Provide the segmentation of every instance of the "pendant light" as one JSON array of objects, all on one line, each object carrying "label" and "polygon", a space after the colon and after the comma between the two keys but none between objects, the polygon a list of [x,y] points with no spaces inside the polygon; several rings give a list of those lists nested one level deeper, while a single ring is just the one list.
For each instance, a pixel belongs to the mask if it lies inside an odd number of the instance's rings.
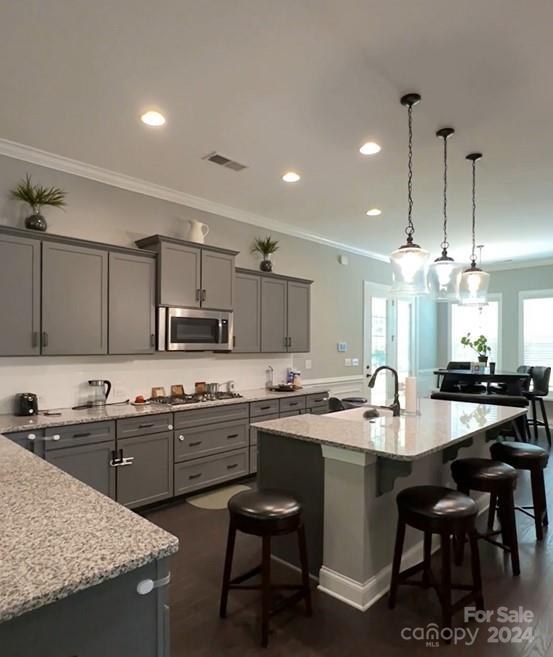
[{"label": "pendant light", "polygon": [[482,158],[482,153],[471,153],[465,158],[472,162],[472,251],[470,259],[471,263],[470,267],[464,271],[461,277],[459,295],[462,304],[483,305],[487,304],[487,297],[490,275],[486,272],[476,265],[477,258],[476,253],[476,162]]},{"label": "pendant light", "polygon": [[453,128],[447,127],[437,131],[436,136],[443,139],[443,159],[444,163],[443,176],[443,240],[441,244],[442,251],[441,256],[430,265],[428,275],[428,283],[433,299],[440,302],[458,301],[460,279],[464,268],[462,264],[455,262],[448,254],[449,243],[447,239],[447,178],[448,172],[447,149],[447,139],[455,133]]},{"label": "pendant light", "polygon": [[408,110],[408,131],[409,135],[408,148],[408,222],[405,231],[407,238],[406,243],[394,251],[390,256],[393,273],[393,282],[392,291],[399,295],[422,295],[428,293],[427,282],[427,266],[429,253],[413,241],[413,236],[415,231],[412,219],[412,210],[413,206],[412,189],[413,170],[412,163],[412,114],[413,106],[421,100],[420,94],[410,93],[401,97],[401,102]]}]

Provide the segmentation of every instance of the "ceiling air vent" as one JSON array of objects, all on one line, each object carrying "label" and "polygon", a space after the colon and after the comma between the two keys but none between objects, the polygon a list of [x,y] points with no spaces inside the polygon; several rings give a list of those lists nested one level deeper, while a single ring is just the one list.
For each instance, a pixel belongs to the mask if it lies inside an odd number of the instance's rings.
[{"label": "ceiling air vent", "polygon": [[207,160],[214,163],[237,172],[247,168],[246,165],[241,164],[226,157],[214,151],[201,158]]}]

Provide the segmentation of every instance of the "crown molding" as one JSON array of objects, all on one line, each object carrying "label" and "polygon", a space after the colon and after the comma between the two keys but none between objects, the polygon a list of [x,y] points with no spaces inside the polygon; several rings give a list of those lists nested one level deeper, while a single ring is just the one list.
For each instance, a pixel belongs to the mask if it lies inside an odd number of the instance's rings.
[{"label": "crown molding", "polygon": [[236,208],[154,183],[43,150],[27,145],[0,138],[0,155],[20,160],[91,180],[136,193],[182,205],[285,234],[379,261],[389,263],[389,259],[386,255],[330,239],[318,234],[305,231],[290,224]]},{"label": "crown molding", "polygon": [[493,262],[483,265],[484,269],[491,272],[496,271],[504,271],[518,269],[523,269],[547,266],[553,265],[553,257],[546,257],[542,258],[538,258],[526,260],[516,260],[509,262]]}]

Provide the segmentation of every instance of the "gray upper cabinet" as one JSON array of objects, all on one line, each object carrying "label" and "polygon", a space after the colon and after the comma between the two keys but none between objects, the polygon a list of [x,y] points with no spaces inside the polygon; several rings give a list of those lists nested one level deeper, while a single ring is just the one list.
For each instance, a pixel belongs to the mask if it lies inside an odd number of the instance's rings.
[{"label": "gray upper cabinet", "polygon": [[159,304],[169,306],[181,306],[195,308],[200,307],[201,274],[201,248],[169,242],[163,242],[160,246],[159,283]]},{"label": "gray upper cabinet", "polygon": [[235,342],[234,347],[234,352],[243,353],[253,353],[261,351],[261,280],[260,276],[237,271],[235,277],[234,327]]},{"label": "gray upper cabinet", "polygon": [[2,309],[2,316],[0,320],[0,356],[26,356],[40,353],[40,241],[17,236],[0,235],[0,292],[0,305]]},{"label": "gray upper cabinet", "polygon": [[43,242],[42,250],[42,353],[48,355],[91,355],[107,353],[108,270],[108,252],[77,245],[52,242]]},{"label": "gray upper cabinet", "polygon": [[310,284],[290,280],[287,283],[287,306],[288,332],[288,352],[308,352],[310,349]]},{"label": "gray upper cabinet", "polygon": [[202,299],[202,307],[210,309],[221,310],[233,310],[234,300],[234,255],[232,254],[202,249],[202,288],[203,292]]},{"label": "gray upper cabinet", "polygon": [[114,252],[109,253],[109,354],[140,354],[153,353],[155,349],[155,259],[151,257]]},{"label": "gray upper cabinet", "polygon": [[261,346],[263,352],[287,352],[287,280],[278,278],[268,278],[262,277],[261,312]]}]

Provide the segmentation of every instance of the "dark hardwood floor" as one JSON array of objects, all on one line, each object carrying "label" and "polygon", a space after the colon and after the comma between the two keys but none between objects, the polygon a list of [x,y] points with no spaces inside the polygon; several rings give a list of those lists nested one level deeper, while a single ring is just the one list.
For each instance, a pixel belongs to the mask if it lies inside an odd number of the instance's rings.
[{"label": "dark hardwood floor", "polygon": [[[304,617],[302,605],[274,616],[268,649],[259,646],[258,593],[249,591],[231,592],[228,618],[221,621],[218,616],[218,605],[227,527],[227,512],[202,510],[182,502],[147,514],[150,520],[179,537],[180,549],[172,560],[171,605],[172,657],[250,657],[256,655],[306,657],[379,657],[398,656],[407,651],[411,655],[427,655],[433,650],[450,655],[495,655],[524,657],[553,655],[553,526],[541,544],[536,543],[533,521],[517,512],[517,521],[522,576],[514,579],[510,574],[508,560],[501,551],[486,543],[480,542],[485,602],[486,608],[493,610],[501,606],[515,609],[521,606],[534,613],[533,638],[517,643],[488,643],[489,635],[488,626],[471,622],[468,627],[479,631],[474,645],[460,644],[431,648],[423,641],[405,640],[400,636],[401,628],[425,626],[431,622],[439,622],[439,608],[434,591],[408,587],[400,587],[396,610],[388,611],[384,597],[363,614],[313,589],[314,615],[310,618]],[[237,539],[234,573],[258,565],[261,546],[256,538],[241,535]],[[521,472],[517,493],[518,502],[531,503],[530,489],[526,477]],[[286,582],[297,577],[297,573],[276,562],[274,568],[275,579]],[[546,473],[550,500],[553,509],[553,462]],[[468,562],[463,568],[454,570],[457,581],[469,580]],[[463,626],[460,614],[455,624]]]}]

